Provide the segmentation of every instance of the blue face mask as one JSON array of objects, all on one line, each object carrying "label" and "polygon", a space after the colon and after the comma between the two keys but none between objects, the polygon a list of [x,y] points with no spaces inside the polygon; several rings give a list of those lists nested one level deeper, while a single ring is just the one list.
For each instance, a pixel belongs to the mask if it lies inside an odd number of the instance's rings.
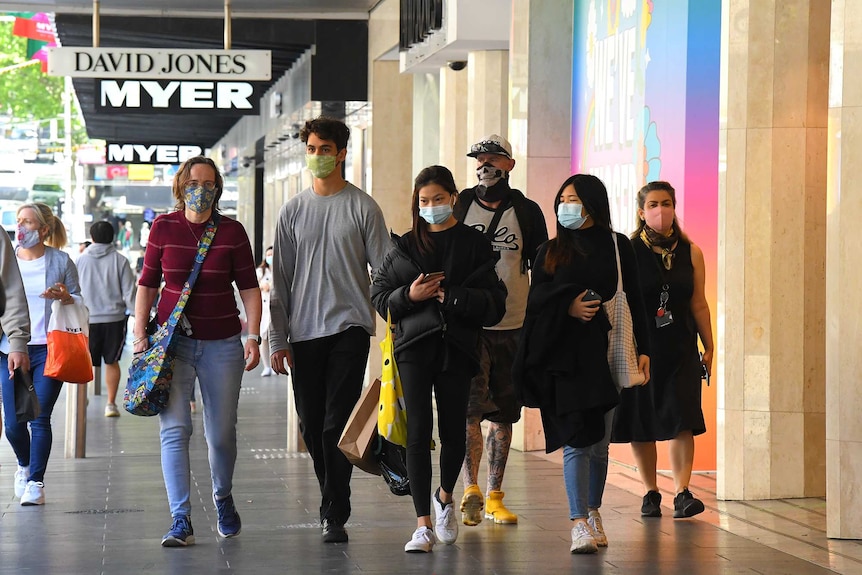
[{"label": "blue face mask", "polygon": [[271,256],[266,256],[265,259],[265,261],[268,266],[272,266],[273,257]]},{"label": "blue face mask", "polygon": [[567,229],[576,230],[582,227],[588,217],[583,215],[582,204],[576,203],[559,203],[557,210],[557,217],[560,224]]},{"label": "blue face mask", "polygon": [[451,204],[442,204],[442,205],[423,207],[419,207],[419,214],[428,224],[441,224],[448,220],[453,211]]},{"label": "blue face mask", "polygon": [[184,198],[186,207],[197,213],[204,213],[212,207],[216,194],[216,187],[210,188],[200,186],[194,187],[190,186],[185,189]]}]

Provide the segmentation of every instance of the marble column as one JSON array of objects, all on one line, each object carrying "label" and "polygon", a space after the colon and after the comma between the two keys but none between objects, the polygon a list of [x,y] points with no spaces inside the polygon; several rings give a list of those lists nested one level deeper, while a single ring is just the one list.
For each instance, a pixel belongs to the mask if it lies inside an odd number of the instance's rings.
[{"label": "marble column", "polygon": [[[510,178],[511,186],[521,190],[541,207],[546,216],[551,236],[555,235],[555,221],[552,208],[553,198],[562,182],[570,175],[571,155],[571,105],[573,18],[573,3],[565,0],[534,2],[527,0],[512,0],[512,33],[509,52],[508,133],[516,162]],[[522,450],[542,450],[545,444],[543,430],[538,410],[525,408],[522,419],[513,429],[513,446]]]},{"label": "marble column", "polygon": [[717,496],[721,499],[759,499],[822,496],[826,489],[825,456],[825,319],[825,296],[827,101],[830,3],[817,0],[762,2],[758,0],[728,0],[722,5],[722,86],[720,138],[718,304],[715,316],[718,327],[718,475]]},{"label": "marble column", "polygon": [[468,96],[468,74],[466,70],[453,70],[447,66],[440,68],[439,75],[440,80],[439,109],[439,153],[440,163],[452,171],[455,182],[460,190],[475,185],[475,172],[468,169],[468,159],[466,155],[470,143],[467,136]]},{"label": "marble column", "polygon": [[[371,114],[366,133],[366,162],[368,191],[381,207],[388,228],[402,234],[411,227],[411,213],[410,202],[412,194],[413,168],[413,96],[414,80],[411,74],[400,74],[397,52],[399,28],[399,0],[383,0],[369,15],[369,103]],[[371,381],[381,373],[381,362],[378,344],[385,331],[385,322],[378,321],[377,337],[372,340],[369,358],[368,377]]]},{"label": "marble column", "polygon": [[862,156],[862,58],[858,57],[862,39],[862,5],[856,0],[832,0],[828,123],[827,228],[827,273],[825,297],[825,312],[821,318],[826,324],[826,402],[827,536],[834,538],[862,539],[862,499],[858,497],[862,475],[862,390],[859,384],[862,362],[859,346],[862,339],[862,300],[859,296],[859,288],[862,284],[862,268],[858,265],[862,257],[862,202],[857,187]]},{"label": "marble column", "polygon": [[[508,127],[509,51],[505,50],[471,51],[468,56],[466,72],[468,77],[466,119],[466,130],[467,146],[490,134],[498,134],[508,139]],[[467,172],[474,175],[475,167],[475,160],[466,157],[466,147],[461,158]],[[469,183],[473,185],[474,176]]]}]

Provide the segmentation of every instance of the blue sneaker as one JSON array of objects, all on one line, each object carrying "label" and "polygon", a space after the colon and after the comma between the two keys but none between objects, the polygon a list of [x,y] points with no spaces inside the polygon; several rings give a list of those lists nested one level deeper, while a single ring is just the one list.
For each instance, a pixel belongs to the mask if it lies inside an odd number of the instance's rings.
[{"label": "blue sneaker", "polygon": [[218,515],[217,528],[219,535],[226,538],[233,537],[239,534],[241,530],[241,519],[235,507],[232,495],[228,495],[226,498],[219,500],[214,499]]},{"label": "blue sneaker", "polygon": [[161,544],[164,547],[177,547],[193,545],[195,542],[194,531],[189,516],[179,516],[173,518],[172,526],[168,533],[163,538]]}]

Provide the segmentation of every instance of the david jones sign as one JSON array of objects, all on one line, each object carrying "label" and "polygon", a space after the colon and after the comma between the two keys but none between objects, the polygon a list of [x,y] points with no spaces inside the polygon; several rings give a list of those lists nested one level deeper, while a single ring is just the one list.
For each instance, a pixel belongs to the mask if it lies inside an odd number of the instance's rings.
[{"label": "david jones sign", "polygon": [[234,80],[257,81],[267,81],[271,79],[271,50],[215,50],[115,48],[54,47],[48,49],[48,75],[84,78],[129,79]]}]

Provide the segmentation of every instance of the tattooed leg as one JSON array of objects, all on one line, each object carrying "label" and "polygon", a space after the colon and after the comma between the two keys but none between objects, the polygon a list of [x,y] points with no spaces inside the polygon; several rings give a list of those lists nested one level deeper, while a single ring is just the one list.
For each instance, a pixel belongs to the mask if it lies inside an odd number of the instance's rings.
[{"label": "tattooed leg", "polygon": [[463,479],[465,487],[470,485],[477,484],[479,468],[483,453],[483,440],[481,426],[481,419],[477,416],[471,416],[467,418],[466,427],[466,450],[463,468]]},{"label": "tattooed leg", "polygon": [[491,422],[486,444],[489,468],[487,488],[487,492],[496,491],[500,491],[502,485],[504,473],[510,449],[512,436],[512,424]]}]

